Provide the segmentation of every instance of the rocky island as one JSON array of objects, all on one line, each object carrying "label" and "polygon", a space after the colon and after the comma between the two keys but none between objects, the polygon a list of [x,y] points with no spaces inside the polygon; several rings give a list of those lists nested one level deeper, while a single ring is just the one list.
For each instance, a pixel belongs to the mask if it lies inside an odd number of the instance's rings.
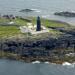
[{"label": "rocky island", "polygon": [[55,12],[54,15],[62,16],[67,17],[75,17],[75,12],[73,12],[64,11],[60,12]]},{"label": "rocky island", "polygon": [[[75,54],[74,56],[75,50],[75,27],[68,24],[64,22],[50,20],[41,18],[40,20],[39,16],[37,20],[35,17],[28,17],[24,18],[20,16],[15,16],[15,18],[12,17],[14,16],[8,15],[0,17],[0,58],[4,58],[16,60],[21,60],[27,62],[38,61],[36,60],[43,62],[48,61],[50,62],[61,63],[65,61],[72,62],[75,60]],[[21,26],[24,30],[24,28],[28,30],[28,29],[33,31],[37,34],[32,34],[31,32],[27,31],[26,30],[23,34],[20,29]],[[47,31],[49,32],[39,33],[43,30],[47,28],[48,30],[50,31]],[[35,26],[37,22],[37,29],[35,29]],[[47,27],[45,28],[42,28],[42,24],[45,27]],[[12,24],[9,22],[13,22]],[[28,28],[28,24],[30,24],[29,26]],[[36,33],[38,32],[39,34]]]}]

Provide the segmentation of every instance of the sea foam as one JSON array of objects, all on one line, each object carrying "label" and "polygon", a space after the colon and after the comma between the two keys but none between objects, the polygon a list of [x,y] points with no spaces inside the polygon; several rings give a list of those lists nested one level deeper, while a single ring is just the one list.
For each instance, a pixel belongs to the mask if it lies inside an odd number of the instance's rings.
[{"label": "sea foam", "polygon": [[73,63],[65,62],[61,65],[64,66],[65,66],[69,68],[74,68],[74,64]]},{"label": "sea foam", "polygon": [[48,64],[50,63],[46,61],[46,62],[43,63]]},{"label": "sea foam", "polygon": [[35,61],[33,62],[31,63],[33,64],[40,64],[40,61]]},{"label": "sea foam", "polygon": [[41,12],[41,10],[35,9],[31,9],[32,11],[37,12]]}]

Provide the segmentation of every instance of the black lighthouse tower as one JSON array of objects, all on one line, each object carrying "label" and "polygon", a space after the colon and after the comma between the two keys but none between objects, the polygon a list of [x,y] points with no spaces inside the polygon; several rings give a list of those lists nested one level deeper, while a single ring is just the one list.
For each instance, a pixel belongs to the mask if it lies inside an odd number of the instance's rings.
[{"label": "black lighthouse tower", "polygon": [[37,18],[37,24],[36,31],[41,31],[41,21],[39,15]]}]

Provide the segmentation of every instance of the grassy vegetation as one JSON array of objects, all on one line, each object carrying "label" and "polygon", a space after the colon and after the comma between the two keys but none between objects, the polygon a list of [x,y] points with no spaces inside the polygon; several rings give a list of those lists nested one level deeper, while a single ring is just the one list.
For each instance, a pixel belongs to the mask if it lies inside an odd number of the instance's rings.
[{"label": "grassy vegetation", "polygon": [[56,21],[48,20],[43,20],[45,25],[48,27],[68,27],[68,25],[67,24]]},{"label": "grassy vegetation", "polygon": [[16,25],[23,26],[28,25],[26,23],[28,22],[19,18],[17,18],[14,20],[13,21]]},{"label": "grassy vegetation", "polygon": [[11,19],[1,18],[0,19],[0,23],[10,23],[8,22],[12,21],[16,24],[15,25],[21,26],[19,25],[26,25],[27,21],[23,20],[19,18],[13,19],[9,20]]},{"label": "grassy vegetation", "polygon": [[[6,37],[10,37],[15,36],[19,34],[22,34],[19,28],[19,26],[27,25],[26,24],[27,22],[19,18],[14,19],[11,20],[12,21],[15,23],[11,26],[10,24],[10,26],[6,24],[6,26],[4,25],[5,26],[0,25],[0,38]],[[1,18],[0,19],[0,24],[5,23],[9,23],[11,21],[9,20],[11,19]],[[13,26],[16,25],[18,26]]]},{"label": "grassy vegetation", "polygon": [[63,33],[57,30],[50,29],[50,31],[49,32],[54,35],[55,35],[59,36],[57,35],[61,34]]},{"label": "grassy vegetation", "polygon": [[[23,26],[27,25],[28,22],[25,20],[19,19],[21,18],[18,18],[10,20],[13,21],[15,24],[16,25],[18,26],[12,26],[14,25],[10,26],[7,26],[9,25],[3,26],[1,24],[0,29],[0,37],[7,37],[14,36],[20,34],[24,35],[26,34],[22,34],[19,28],[19,26]],[[41,19],[42,26],[43,25],[47,27],[62,27],[68,30],[68,29],[71,30],[69,29],[74,29],[75,27],[69,26],[68,24],[59,22],[58,21],[54,21],[46,19]],[[50,34],[56,36],[56,37],[60,35],[61,34],[62,34],[60,31],[56,30],[50,29]],[[7,23],[11,21],[8,19],[4,18],[0,18],[0,23]],[[29,19],[31,19],[33,24],[36,24],[36,18],[32,17],[29,17]]]},{"label": "grassy vegetation", "polygon": [[0,26],[0,37],[7,37],[16,35],[21,33],[19,29],[20,28],[18,28],[15,26]]},{"label": "grassy vegetation", "polygon": [[0,18],[0,23],[10,22],[9,21],[9,19],[4,18]]},{"label": "grassy vegetation", "polygon": [[[67,27],[70,27],[69,24],[63,22],[51,20],[45,19],[42,18],[41,21],[42,25],[45,25],[47,27],[65,27],[63,28]],[[32,17],[31,20],[32,18],[32,23],[34,24],[35,23],[36,25],[36,18]]]}]

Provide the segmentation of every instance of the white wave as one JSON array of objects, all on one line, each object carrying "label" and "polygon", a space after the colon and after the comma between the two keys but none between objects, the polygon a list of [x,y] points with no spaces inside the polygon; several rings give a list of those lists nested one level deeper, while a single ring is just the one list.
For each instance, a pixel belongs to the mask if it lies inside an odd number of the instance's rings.
[{"label": "white wave", "polygon": [[32,64],[39,64],[41,62],[39,61],[36,61],[32,62]]},{"label": "white wave", "polygon": [[38,12],[42,12],[40,10],[36,9],[30,9],[33,11]]},{"label": "white wave", "polygon": [[68,62],[65,62],[61,65],[66,66],[66,65],[69,66],[72,64]]},{"label": "white wave", "polygon": [[66,66],[70,68],[74,68],[74,64],[73,63],[65,62],[61,65]]},{"label": "white wave", "polygon": [[45,64],[49,64],[49,62],[44,62]]}]

